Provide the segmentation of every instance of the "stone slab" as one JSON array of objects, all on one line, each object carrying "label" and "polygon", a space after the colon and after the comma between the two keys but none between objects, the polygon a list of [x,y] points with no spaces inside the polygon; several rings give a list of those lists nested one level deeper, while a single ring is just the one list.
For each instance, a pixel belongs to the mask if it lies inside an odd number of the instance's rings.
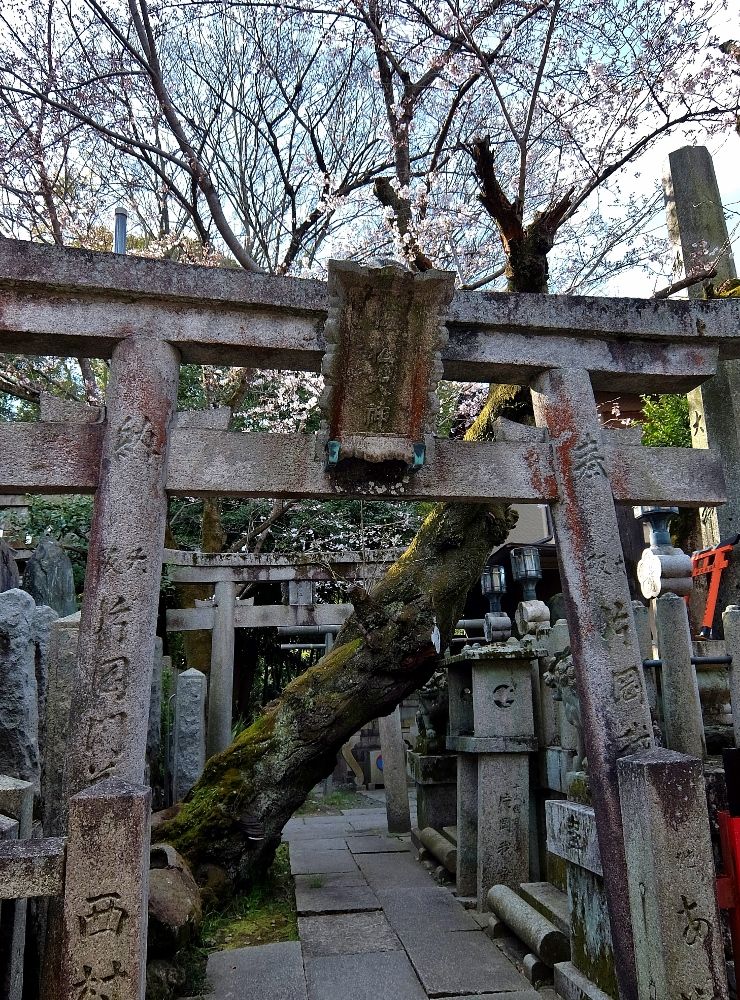
[{"label": "stone slab", "polygon": [[378,910],[357,913],[335,914],[300,917],[298,921],[299,933],[304,955],[308,956],[373,953],[402,950],[401,943],[384,914]]},{"label": "stone slab", "polygon": [[304,875],[334,873],[357,873],[357,865],[349,850],[326,850],[316,849],[310,842],[303,844],[294,844],[290,852],[291,874],[296,875]]},{"label": "stone slab", "polygon": [[530,883],[522,883],[519,890],[521,896],[566,935],[569,934],[570,925],[568,899],[567,894],[548,882],[534,882]]},{"label": "stone slab", "polygon": [[294,849],[300,851],[310,847],[317,851],[342,851],[347,849],[347,840],[343,837],[340,836],[336,837],[319,837],[315,839],[300,838]]},{"label": "stone slab", "polygon": [[353,836],[347,838],[346,845],[353,854],[398,853],[410,852],[410,845],[408,841],[404,842],[395,838],[372,835],[365,836]]},{"label": "stone slab", "polygon": [[593,808],[564,800],[547,800],[546,805],[547,849],[553,854],[599,875],[603,875],[601,860],[596,830],[596,823]]},{"label": "stone slab", "polygon": [[295,877],[296,904],[298,913],[305,916],[332,913],[343,913],[369,911],[382,909],[380,903],[375,893],[361,876],[343,873],[321,875],[299,875]]},{"label": "stone slab", "polygon": [[247,996],[252,1000],[308,1000],[300,942],[280,942],[260,946],[229,950],[215,953],[209,956],[207,967],[207,977],[214,994],[220,1000],[240,1000]]},{"label": "stone slab", "polygon": [[312,957],[306,956],[306,972],[309,1000],[401,1000],[427,1000],[427,996],[421,986],[410,961],[401,951],[358,955],[331,955]]},{"label": "stone slab", "polygon": [[427,888],[433,884],[427,871],[417,863],[407,854],[396,854],[388,855],[369,854],[356,856],[356,860],[363,874],[372,888],[379,891],[404,887],[412,887]]},{"label": "stone slab", "polygon": [[503,993],[528,990],[529,985],[527,981],[481,930],[465,932],[446,932],[408,938],[403,943],[428,995],[436,996],[473,994],[494,989]]},{"label": "stone slab", "polygon": [[429,883],[427,888],[411,887],[378,891],[377,896],[392,927],[403,940],[453,931],[474,931],[479,928],[471,911],[466,910],[446,888]]}]

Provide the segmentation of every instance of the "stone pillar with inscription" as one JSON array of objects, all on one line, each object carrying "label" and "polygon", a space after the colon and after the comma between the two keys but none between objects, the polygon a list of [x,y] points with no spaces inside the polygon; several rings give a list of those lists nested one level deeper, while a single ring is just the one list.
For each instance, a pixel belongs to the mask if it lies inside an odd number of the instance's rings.
[{"label": "stone pillar with inscription", "polygon": [[104,435],[99,485],[96,493],[80,625],[76,687],[73,696],[67,766],[67,785],[72,794],[101,778],[115,775],[140,785],[143,779],[167,501],[165,487],[169,427],[176,407],[179,355],[165,342],[132,336],[120,342],[113,351],[107,397],[107,423]]},{"label": "stone pillar with inscription", "polygon": [[179,674],[176,688],[173,751],[173,796],[175,802],[181,801],[197,781],[202,773],[206,759],[205,720],[206,678],[204,674],[193,667]]},{"label": "stone pillar with inscription", "polygon": [[537,425],[547,427],[552,444],[559,501],[551,505],[576,677],[586,753],[602,855],[611,858],[604,875],[621,1000],[638,1000],[616,764],[619,757],[652,746],[652,729],[613,496],[607,474],[598,413],[589,374],[584,368],[551,369],[535,381],[532,394]]},{"label": "stone pillar with inscription", "polygon": [[409,833],[411,826],[406,767],[406,754],[402,731],[400,710],[398,706],[391,714],[378,720],[382,755],[388,832],[396,834]]},{"label": "stone pillar with inscription", "polygon": [[113,1000],[143,1000],[145,989],[150,822],[150,792],[148,788],[134,786],[116,777],[96,783],[74,796],[70,802],[63,914],[62,959],[55,996],[60,1000],[85,1000],[98,997]]},{"label": "stone pillar with inscription", "polygon": [[[456,692],[465,692],[469,683],[472,712],[451,712],[448,748],[458,752],[458,860],[463,854],[458,891],[461,895],[472,887],[472,875],[475,870],[475,888],[479,909],[485,909],[488,891],[493,885],[504,884],[513,888],[530,878],[529,835],[529,754],[538,749],[534,726],[532,686],[533,661],[538,653],[513,639],[505,644],[465,650],[447,661],[450,683],[451,705]],[[476,782],[477,825],[473,828],[471,802],[463,802],[463,796],[472,783],[474,773]],[[469,718],[468,733],[459,728],[465,718]]]},{"label": "stone pillar with inscription", "polygon": [[715,893],[712,850],[702,760],[660,748],[644,751],[620,760],[618,768],[628,868],[628,881],[637,964],[639,997],[726,1000],[728,994],[722,933]]},{"label": "stone pillar with inscription", "polygon": [[232,581],[218,581],[215,585],[215,598],[214,621],[208,696],[207,758],[224,750],[231,743],[235,631],[234,620],[236,596],[236,584]]},{"label": "stone pillar with inscription", "polygon": [[[717,274],[713,281],[716,286],[737,276],[722,204],[711,155],[706,147],[686,146],[669,154],[663,181],[669,234],[685,276],[714,264]],[[722,506],[701,509],[703,545],[708,547],[740,531],[740,362],[734,360],[720,363],[714,376],[689,394],[690,422],[693,447],[712,449],[721,458],[727,488],[728,502]],[[740,561],[736,552],[723,575],[719,607],[740,602]],[[699,282],[687,290],[690,297],[701,298],[704,290]]]}]

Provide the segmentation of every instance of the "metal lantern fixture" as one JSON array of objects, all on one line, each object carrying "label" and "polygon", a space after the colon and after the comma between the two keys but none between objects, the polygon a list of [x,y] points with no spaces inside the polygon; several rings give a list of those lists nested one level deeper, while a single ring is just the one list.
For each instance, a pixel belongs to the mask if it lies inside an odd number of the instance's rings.
[{"label": "metal lantern fixture", "polygon": [[489,602],[489,610],[492,612],[501,612],[501,595],[506,592],[506,581],[505,566],[494,564],[493,565],[487,564],[484,568],[481,577],[481,590],[484,596],[488,598]]},{"label": "metal lantern fixture", "polygon": [[669,525],[671,518],[679,513],[679,507],[649,506],[637,506],[633,508],[635,518],[648,523],[650,532],[650,547],[665,546],[672,546]]},{"label": "metal lantern fixture", "polygon": [[533,547],[521,547],[510,550],[512,573],[514,580],[520,583],[522,587],[524,601],[536,600],[536,584],[542,577],[539,550]]}]

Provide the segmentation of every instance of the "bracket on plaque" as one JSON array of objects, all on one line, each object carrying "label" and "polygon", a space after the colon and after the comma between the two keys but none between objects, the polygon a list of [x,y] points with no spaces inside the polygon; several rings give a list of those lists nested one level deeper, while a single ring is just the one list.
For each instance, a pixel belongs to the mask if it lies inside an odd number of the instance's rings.
[{"label": "bracket on plaque", "polygon": [[384,468],[390,475],[417,470],[430,461],[435,420],[439,407],[436,391],[442,372],[441,351],[447,340],[446,311],[454,291],[454,273],[432,270],[417,274],[392,261],[365,266],[349,261],[330,261],[329,268],[330,309],[325,327],[326,347],[322,367],[326,387],[319,402],[322,415],[322,430],[327,468],[336,471],[340,464],[371,463],[374,477]]}]

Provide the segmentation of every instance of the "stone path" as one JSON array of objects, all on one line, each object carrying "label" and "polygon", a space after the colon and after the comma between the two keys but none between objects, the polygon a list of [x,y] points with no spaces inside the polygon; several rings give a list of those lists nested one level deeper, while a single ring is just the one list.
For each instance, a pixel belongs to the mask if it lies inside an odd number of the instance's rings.
[{"label": "stone path", "polygon": [[449,889],[437,885],[411,853],[409,838],[389,837],[381,793],[369,793],[379,806],[345,811],[339,816],[296,817],[287,824],[283,837],[290,842],[291,867],[295,878],[300,940],[217,953],[208,960],[208,975],[217,1000],[354,1000],[424,1000],[444,996],[460,1000],[544,1000],[482,930],[487,919],[463,908]]}]

